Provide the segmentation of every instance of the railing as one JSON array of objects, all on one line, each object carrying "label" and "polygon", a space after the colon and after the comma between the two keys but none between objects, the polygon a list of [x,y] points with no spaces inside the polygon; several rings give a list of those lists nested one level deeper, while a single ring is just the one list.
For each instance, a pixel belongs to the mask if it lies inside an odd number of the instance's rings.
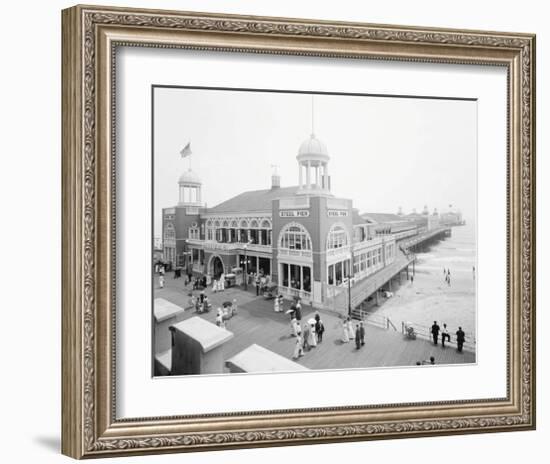
[{"label": "railing", "polygon": [[391,235],[384,238],[380,237],[371,238],[361,242],[354,242],[353,247],[354,252],[361,251],[367,248],[380,246],[383,243],[387,242],[390,243],[393,237]]},{"label": "railing", "polygon": [[[251,244],[247,245],[247,251],[260,252],[266,252],[270,253],[272,250],[272,246],[270,245]],[[245,244],[241,244],[241,247],[237,246],[237,248],[243,248]]]},{"label": "railing", "polygon": [[311,292],[308,292],[304,290],[297,289],[286,287],[279,286],[278,291],[285,296],[296,297],[298,297],[304,300],[311,301]]},{"label": "railing", "polygon": [[357,309],[352,310],[352,317],[357,320],[361,320],[371,325],[387,330],[391,329],[396,332],[398,331],[397,328],[389,318],[375,313],[369,313],[361,309],[357,308]]},{"label": "railing", "polygon": [[350,246],[348,245],[349,246],[344,246],[339,248],[335,248],[327,250],[326,257],[327,255],[327,259],[332,258],[340,257],[344,256],[351,257],[350,252]]},{"label": "railing", "polygon": [[[408,322],[401,322],[401,332],[406,336],[406,328],[409,327],[413,328],[416,336],[426,340],[433,341],[433,339],[431,331],[431,327],[426,326],[419,324]],[[471,351],[475,351],[476,341],[475,336],[466,333],[464,345],[463,344],[464,348]],[[451,345],[456,346],[456,336],[454,333],[450,333],[451,337],[451,341],[447,341],[444,343]],[[440,331],[438,339],[441,340],[441,331]]]}]

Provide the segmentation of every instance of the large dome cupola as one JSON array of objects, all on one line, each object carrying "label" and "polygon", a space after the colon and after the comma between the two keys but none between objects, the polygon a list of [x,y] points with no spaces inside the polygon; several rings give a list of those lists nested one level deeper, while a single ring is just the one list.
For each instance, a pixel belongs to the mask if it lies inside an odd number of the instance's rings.
[{"label": "large dome cupola", "polygon": [[330,159],[326,145],[312,133],[300,146],[297,157],[299,168],[299,181],[300,193],[326,193],[330,192],[330,178],[328,174],[328,163]]}]

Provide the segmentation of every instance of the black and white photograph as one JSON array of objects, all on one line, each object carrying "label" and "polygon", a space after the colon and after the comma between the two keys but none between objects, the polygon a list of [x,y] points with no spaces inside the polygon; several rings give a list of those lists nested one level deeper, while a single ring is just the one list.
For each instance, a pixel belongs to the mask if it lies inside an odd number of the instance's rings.
[{"label": "black and white photograph", "polygon": [[476,100],[422,96],[313,93],[272,90],[158,86],[152,87],[153,137],[153,252],[152,256],[153,368],[154,376],[204,374],[294,372],[298,371],[467,364],[476,362],[476,183],[477,104]]}]

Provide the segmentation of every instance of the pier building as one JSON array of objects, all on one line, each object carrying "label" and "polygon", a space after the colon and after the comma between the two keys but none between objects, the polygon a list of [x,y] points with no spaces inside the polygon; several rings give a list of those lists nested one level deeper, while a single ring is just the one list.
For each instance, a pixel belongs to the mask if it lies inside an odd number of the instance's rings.
[{"label": "pier building", "polygon": [[206,275],[208,280],[234,274],[240,275],[261,274],[278,287],[277,291],[286,298],[299,297],[314,307],[344,311],[357,306],[397,276],[407,271],[414,258],[406,243],[415,237],[420,238],[427,234],[434,238],[442,233],[438,214],[393,214],[361,213],[354,208],[352,199],[338,197],[331,192],[330,157],[326,145],[312,133],[299,147],[296,158],[298,184],[290,187],[282,187],[280,174],[273,172],[271,185],[262,190],[246,191],[215,206],[207,208],[203,202],[202,182],[198,174],[188,168],[180,177],[178,183],[179,202],[173,206],[162,210],[162,236],[164,260],[172,266],[181,268],[196,275]]}]

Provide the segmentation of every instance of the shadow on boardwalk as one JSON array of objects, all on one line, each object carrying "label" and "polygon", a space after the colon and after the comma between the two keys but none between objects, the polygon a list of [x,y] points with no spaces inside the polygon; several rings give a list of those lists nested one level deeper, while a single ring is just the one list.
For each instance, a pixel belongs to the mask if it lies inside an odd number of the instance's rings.
[{"label": "shadow on boardwalk", "polygon": [[[467,351],[460,353],[453,347],[442,348],[422,339],[412,340],[405,339],[401,333],[390,330],[386,330],[366,324],[366,344],[358,351],[353,340],[348,343],[341,343],[341,321],[336,314],[320,311],[325,327],[325,332],[322,343],[308,351],[297,362],[311,369],[335,369],[400,366],[415,366],[417,361],[427,360],[433,355],[437,364],[454,364],[475,363],[475,354]],[[206,290],[213,307],[212,312],[199,316],[215,324],[216,309],[224,301],[238,299],[238,314],[227,322],[226,328],[236,336],[225,345],[225,358],[228,359],[242,350],[255,343],[275,352],[291,360],[295,345],[295,338],[291,336],[289,316],[284,313],[274,313],[273,308],[273,301],[258,297],[254,293],[232,288],[216,294]],[[167,279],[167,288],[155,290],[155,297],[162,297],[184,308],[189,300],[188,291],[184,288],[181,281],[173,281]],[[302,310],[302,324],[314,315],[315,311],[310,307],[304,306]],[[193,310],[186,310],[184,318],[198,316]],[[285,311],[289,306],[289,302],[285,301]]]}]

